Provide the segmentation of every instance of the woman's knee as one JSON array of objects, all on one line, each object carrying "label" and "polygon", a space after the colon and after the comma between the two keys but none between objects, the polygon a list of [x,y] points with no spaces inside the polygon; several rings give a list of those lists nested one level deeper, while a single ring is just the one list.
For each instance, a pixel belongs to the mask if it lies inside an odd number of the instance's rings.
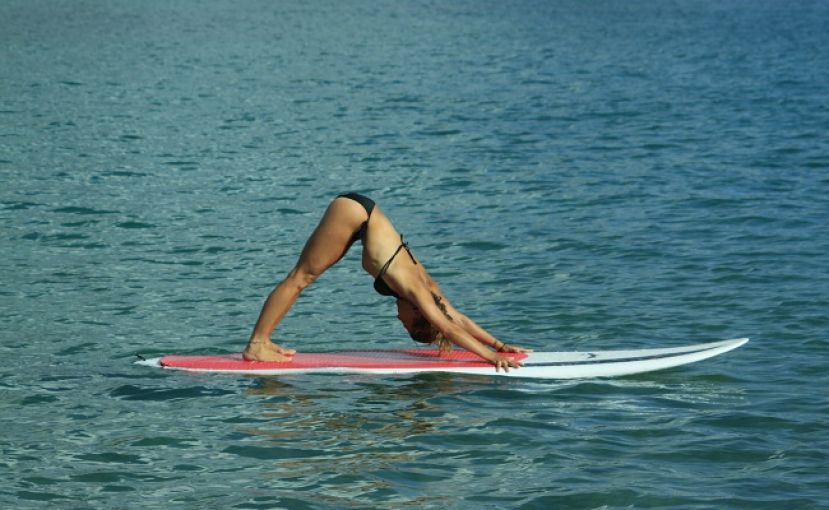
[{"label": "woman's knee", "polygon": [[305,268],[297,267],[291,271],[286,279],[290,282],[291,285],[302,291],[316,281],[316,279],[320,276],[319,273],[311,271]]}]

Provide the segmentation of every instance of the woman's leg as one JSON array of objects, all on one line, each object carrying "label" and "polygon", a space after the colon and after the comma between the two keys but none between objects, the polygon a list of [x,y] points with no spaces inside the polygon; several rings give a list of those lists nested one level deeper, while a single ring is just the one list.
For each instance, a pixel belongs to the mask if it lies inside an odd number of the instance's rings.
[{"label": "woman's leg", "polygon": [[320,222],[306,243],[296,264],[284,280],[277,285],[266,300],[244,353],[245,359],[260,361],[286,361],[295,351],[291,349],[285,349],[269,340],[272,332],[294,304],[302,291],[319,277],[322,273],[341,259],[347,251],[354,234],[368,218],[367,212],[356,202],[346,198],[337,198],[329,206]]}]

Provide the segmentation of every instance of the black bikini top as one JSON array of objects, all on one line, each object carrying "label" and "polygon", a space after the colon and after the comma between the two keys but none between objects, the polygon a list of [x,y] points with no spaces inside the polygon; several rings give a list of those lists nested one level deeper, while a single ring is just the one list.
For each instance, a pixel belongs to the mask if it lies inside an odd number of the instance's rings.
[{"label": "black bikini top", "polygon": [[388,285],[384,280],[383,277],[386,273],[390,265],[394,259],[402,249],[405,249],[414,264],[418,264],[417,263],[407,243],[403,239],[402,233],[401,235],[401,243],[394,253],[382,267],[374,281],[374,289],[381,295],[394,297],[396,299],[400,298],[398,294],[392,289]]}]

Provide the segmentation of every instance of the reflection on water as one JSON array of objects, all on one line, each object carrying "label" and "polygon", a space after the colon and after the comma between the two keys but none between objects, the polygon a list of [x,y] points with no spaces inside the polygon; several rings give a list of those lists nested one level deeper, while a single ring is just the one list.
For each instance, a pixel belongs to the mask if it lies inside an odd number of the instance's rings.
[{"label": "reflection on water", "polygon": [[465,386],[460,379],[431,375],[390,379],[367,376],[322,376],[329,384],[314,381],[308,388],[302,378],[262,378],[244,392],[249,396],[258,397],[262,419],[254,427],[240,427],[240,431],[256,439],[252,443],[226,450],[240,456],[256,458],[266,463],[268,483],[274,486],[302,484],[316,491],[320,502],[348,508],[355,497],[368,495],[384,500],[384,507],[393,508],[430,504],[437,505],[447,498],[439,495],[411,494],[404,498],[398,496],[388,499],[401,479],[410,477],[413,483],[424,483],[452,476],[451,469],[434,459],[435,451],[414,447],[420,436],[438,434],[454,425],[458,417],[447,410],[445,403],[475,386]]},{"label": "reflection on water", "polygon": [[[262,415],[270,421],[267,427],[258,427],[247,432],[280,440],[291,441],[299,434],[308,431],[330,431],[337,441],[346,439],[347,443],[362,444],[378,444],[390,441],[402,441],[411,436],[432,431],[439,427],[445,415],[438,400],[462,393],[463,389],[450,378],[438,376],[425,376],[377,381],[376,377],[367,376],[363,379],[347,375],[346,380],[336,387],[313,385],[311,393],[299,382],[285,380],[289,378],[263,378],[254,386],[246,390],[247,395],[261,397]],[[340,376],[321,376],[339,382]],[[327,444],[324,440],[315,444],[323,448]]]},{"label": "reflection on water", "polygon": [[[301,486],[314,493],[313,502],[347,509],[357,497],[369,497],[391,508],[450,505],[454,497],[451,487],[469,482],[477,476],[498,476],[506,482],[526,486],[530,477],[548,485],[554,478],[566,483],[567,473],[588,460],[583,456],[584,447],[618,457],[616,467],[637,462],[628,450],[630,444],[683,444],[676,431],[695,427],[699,406],[739,404],[740,395],[726,385],[703,380],[691,381],[672,370],[660,378],[593,381],[539,382],[444,374],[431,374],[403,377],[327,376],[250,377],[253,384],[243,391],[256,405],[237,431],[243,435],[223,451],[245,462],[254,461],[263,467],[262,483],[273,489]],[[519,501],[507,486],[492,489],[492,497],[506,501]],[[428,497],[417,493],[416,487],[431,486]],[[401,493],[401,482],[412,487],[412,493],[405,496]],[[556,445],[556,455],[548,453],[552,444]]]}]

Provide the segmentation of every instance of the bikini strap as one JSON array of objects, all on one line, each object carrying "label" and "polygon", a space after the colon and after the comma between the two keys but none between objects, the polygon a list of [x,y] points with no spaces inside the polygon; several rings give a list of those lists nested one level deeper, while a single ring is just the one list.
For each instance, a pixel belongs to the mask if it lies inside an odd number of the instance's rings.
[{"label": "bikini strap", "polygon": [[414,257],[408,245],[408,243],[403,240],[403,236],[401,233],[401,243],[393,254],[381,268],[379,272],[377,278],[382,278],[387,271],[391,263],[399,253],[401,249],[405,249],[410,257],[414,264],[418,264]]},{"label": "bikini strap", "polygon": [[408,243],[403,240],[403,236],[401,233],[401,245],[406,251],[410,257],[410,258],[415,265],[419,264],[418,263],[414,257]]}]

